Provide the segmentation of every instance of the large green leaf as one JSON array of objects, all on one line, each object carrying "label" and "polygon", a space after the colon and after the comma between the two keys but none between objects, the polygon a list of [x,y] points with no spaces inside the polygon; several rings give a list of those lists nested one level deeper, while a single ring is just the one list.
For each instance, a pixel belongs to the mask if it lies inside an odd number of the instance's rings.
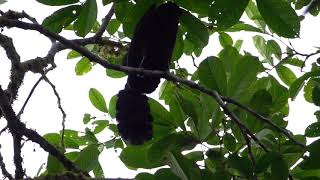
[{"label": "large green leaf", "polygon": [[35,0],[38,2],[46,5],[55,6],[67,5],[72,4],[79,2],[79,0]]},{"label": "large green leaf", "polygon": [[261,15],[269,27],[276,33],[281,36],[288,38],[293,38],[298,37],[300,30],[300,21],[298,16],[287,1],[281,0],[256,0],[257,4],[257,6],[261,14]]},{"label": "large green leaf", "polygon": [[317,106],[320,106],[320,86],[318,85],[317,85],[313,88],[312,95],[312,99],[313,103]]},{"label": "large green leaf", "polygon": [[106,102],[103,96],[98,90],[94,88],[90,88],[89,93],[89,98],[93,106],[97,108],[99,110],[103,112],[108,113],[108,108],[107,110]]},{"label": "large green leaf", "polygon": [[181,24],[185,27],[189,35],[195,39],[192,41],[196,41],[199,42],[201,47],[207,46],[209,38],[209,33],[206,27],[201,20],[200,20],[194,16],[190,13],[186,11],[184,11],[181,16],[180,19]]},{"label": "large green leaf", "polygon": [[246,157],[241,157],[236,154],[233,154],[229,155],[227,162],[230,167],[237,170],[244,176],[247,178],[252,178],[253,176],[253,168],[250,160]]},{"label": "large green leaf", "polygon": [[235,1],[231,0],[216,0],[211,5],[209,11],[209,19],[214,23],[212,24],[216,25],[219,30],[224,30],[232,26],[237,23],[245,10],[249,1],[250,0],[239,0]]},{"label": "large green leaf", "polygon": [[97,147],[96,145],[92,144],[93,145],[89,145],[82,150],[79,155],[79,156],[75,162],[81,169],[87,172],[88,172],[94,169],[99,163],[98,159],[100,152]]},{"label": "large green leaf", "polygon": [[126,36],[131,37],[133,37],[132,36],[137,25],[139,25],[138,23],[141,18],[154,3],[155,0],[139,0],[133,7],[130,3],[126,3],[124,2],[119,4],[125,4],[125,7],[119,9],[119,10],[123,10],[128,12],[122,12],[120,13],[124,15],[124,19],[119,21],[122,21],[123,25],[123,31]]},{"label": "large green leaf", "polygon": [[320,122],[316,122],[314,123],[313,123],[308,126],[305,131],[305,135],[308,137],[319,137],[320,135]]},{"label": "large green leaf", "polygon": [[61,32],[64,27],[68,26],[71,22],[75,20],[79,14],[81,6],[79,5],[74,5],[59,9],[49,16],[45,18],[42,24],[43,27],[53,32],[57,33]]},{"label": "large green leaf", "polygon": [[288,178],[289,170],[288,165],[285,161],[282,156],[278,155],[280,156],[275,157],[272,162],[271,165],[271,175],[272,179],[283,180],[287,180]]},{"label": "large green leaf", "polygon": [[179,30],[176,37],[175,45],[172,55],[172,60],[174,61],[179,60],[182,55],[183,55],[184,49],[183,35]]},{"label": "large green leaf", "polygon": [[109,34],[112,35],[116,33],[121,24],[121,22],[116,19],[111,19],[108,24],[106,29]]},{"label": "large green leaf", "polygon": [[250,56],[243,56],[241,60],[235,65],[231,73],[231,76],[229,81],[228,82],[228,94],[230,97],[239,98],[243,97],[244,92],[246,95],[247,88],[255,81],[258,74],[260,72],[263,70],[263,67],[256,57]]},{"label": "large green leaf", "polygon": [[289,90],[290,96],[292,99],[293,100],[294,100],[296,96],[297,96],[304,84],[306,80],[310,78],[311,77],[315,77],[320,76],[320,70],[313,70],[315,71],[308,72],[304,74],[293,82],[291,85]]},{"label": "large green leaf", "polygon": [[97,7],[96,0],[87,0],[82,6],[79,16],[77,19],[74,24],[75,31],[77,35],[83,37],[87,35],[90,32],[94,25],[96,21],[97,15]]},{"label": "large green leaf", "polygon": [[210,89],[215,90],[224,95],[227,94],[227,80],[225,68],[223,63],[219,58],[215,57],[208,57],[200,63],[198,70],[199,78],[200,78],[200,82]]},{"label": "large green leaf", "polygon": [[167,154],[168,163],[174,173],[183,180],[198,180],[200,176],[200,170],[196,164],[179,153],[175,153],[169,152]]},{"label": "large green leaf", "polygon": [[91,63],[89,59],[85,57],[84,57],[78,61],[75,67],[75,69],[76,75],[80,76],[85,74],[91,71],[92,67]]},{"label": "large green leaf", "polygon": [[276,70],[278,75],[282,81],[283,82],[287,85],[290,86],[297,78],[293,71],[287,67],[281,65],[276,68]]},{"label": "large green leaf", "polygon": [[132,168],[152,168],[161,166],[162,161],[158,161],[157,163],[152,163],[148,160],[147,156],[148,154],[149,148],[144,146],[128,146],[121,152],[120,157],[121,160],[127,167]]},{"label": "large green leaf", "polygon": [[47,166],[46,166],[48,174],[51,175],[55,175],[63,173],[64,169],[65,171],[63,164],[59,161],[53,156],[49,154],[48,157],[47,162]]},{"label": "large green leaf", "polygon": [[195,138],[192,136],[188,134],[182,133],[173,133],[163,138],[152,144],[148,152],[147,157],[150,162],[155,163],[159,162],[160,161],[165,157],[168,152],[173,151],[182,151],[182,147],[183,148],[191,147],[188,149],[192,149],[196,143]]}]

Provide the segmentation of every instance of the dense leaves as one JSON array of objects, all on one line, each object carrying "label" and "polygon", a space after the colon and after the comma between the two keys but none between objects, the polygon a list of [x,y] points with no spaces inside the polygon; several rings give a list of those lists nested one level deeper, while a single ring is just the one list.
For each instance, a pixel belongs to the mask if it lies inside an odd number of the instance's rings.
[{"label": "dense leaves", "polygon": [[[130,169],[158,169],[139,174],[134,178],[139,180],[178,179],[273,179],[277,180],[294,179],[320,179],[320,140],[320,111],[315,112],[313,123],[305,125],[304,134],[296,135],[286,130],[289,121],[288,114],[293,113],[289,106],[289,100],[294,101],[302,90],[305,101],[320,107],[320,62],[314,63],[309,69],[309,61],[320,53],[316,46],[313,54],[308,54],[296,49],[288,38],[299,38],[302,16],[298,17],[296,10],[305,8],[312,0],[252,0],[173,0],[183,9],[170,65],[170,73],[182,79],[170,78],[164,81],[159,89],[159,100],[154,96],[148,99],[152,121],[153,136],[151,140],[140,146],[131,145],[120,138],[115,119],[117,113],[116,106],[118,99],[117,95],[104,99],[109,91],[99,91],[92,87],[89,91],[89,101],[99,112],[95,115],[90,112],[80,112],[85,129],[81,131],[70,129],[57,133],[51,132],[44,135],[45,139],[56,147],[80,168],[85,171],[91,172],[97,177],[103,177],[104,173],[99,155],[106,149],[113,149],[120,152],[119,159]],[[47,30],[58,33],[69,29],[82,38],[98,31],[101,23],[98,16],[98,7],[106,6],[99,13],[106,14],[105,9],[114,5],[114,15],[107,22],[103,36],[96,42],[89,38],[89,45],[85,46],[90,52],[98,55],[111,64],[123,65],[134,31],[139,20],[154,3],[158,5],[164,2],[160,0],[142,0],[138,1],[120,0],[87,1],[69,0],[36,0],[40,3],[52,6],[62,6],[43,20],[42,24]],[[67,59],[77,59],[75,66],[76,75],[82,76],[91,71],[95,63],[73,50],[68,53]],[[45,173],[50,175],[63,174],[66,170],[62,164],[53,156],[49,154]],[[104,73],[109,78],[119,79],[126,77],[126,73],[109,68]],[[318,5],[308,12],[313,15],[317,15],[320,9]],[[101,138],[108,130],[112,135],[109,139]],[[210,95],[196,89],[198,86],[205,89]],[[186,85],[180,79],[193,81]],[[245,36],[238,36],[240,32],[245,32]],[[222,96],[211,96],[217,93]],[[148,76],[143,73],[138,76]],[[97,83],[110,83],[106,81]],[[304,147],[307,141],[309,145]]]}]

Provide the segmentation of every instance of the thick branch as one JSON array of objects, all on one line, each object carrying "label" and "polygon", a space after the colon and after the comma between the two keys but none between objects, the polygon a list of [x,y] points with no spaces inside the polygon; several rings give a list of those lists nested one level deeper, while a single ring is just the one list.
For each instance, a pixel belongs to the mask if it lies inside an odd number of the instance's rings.
[{"label": "thick branch", "polygon": [[12,175],[8,172],[5,166],[5,164],[3,160],[3,158],[0,152],[0,167],[3,175],[10,180],[14,180],[13,179]]},{"label": "thick branch", "polygon": [[0,108],[2,111],[4,116],[7,120],[9,129],[11,133],[16,135],[25,136],[32,141],[35,142],[41,146],[44,150],[48,152],[55,157],[64,165],[66,169],[71,170],[77,172],[81,172],[79,168],[77,167],[59,151],[52,145],[49,143],[41,136],[36,132],[30,129],[26,128],[24,124],[20,122],[12,108],[7,98],[4,93],[0,85]]},{"label": "thick branch", "polygon": [[5,19],[7,18],[0,17],[0,26],[15,27],[21,28],[27,30],[35,30],[50,38],[52,38],[58,41],[64,45],[72,49],[78,51],[82,55],[86,57],[92,61],[97,63],[101,65],[106,68],[112,69],[128,73],[129,74],[141,74],[150,76],[155,77],[159,77],[164,78],[170,81],[177,82],[184,84],[192,88],[196,89],[213,97],[219,104],[223,109],[226,114],[240,126],[238,127],[246,128],[246,133],[262,147],[266,149],[263,144],[259,142],[259,141],[245,126],[237,116],[228,109],[225,105],[219,94],[215,91],[207,89],[204,87],[195,83],[195,82],[183,79],[166,72],[159,71],[155,70],[145,70],[141,68],[136,68],[114,64],[111,64],[106,60],[92,53],[85,48],[80,46],[73,41],[70,41],[63,37],[59,35],[46,30],[42,26],[23,22],[15,20]]}]

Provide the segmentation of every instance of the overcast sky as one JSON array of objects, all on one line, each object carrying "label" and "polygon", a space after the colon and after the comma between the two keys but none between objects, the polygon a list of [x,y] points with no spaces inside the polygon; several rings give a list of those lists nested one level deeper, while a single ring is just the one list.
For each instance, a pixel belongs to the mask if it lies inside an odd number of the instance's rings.
[{"label": "overcast sky", "polygon": [[[121,89],[124,87],[126,78],[118,79],[113,79],[106,77],[104,68],[96,65],[91,72],[84,76],[76,76],[74,70],[75,65],[78,60],[74,59],[70,60],[65,59],[68,51],[63,51],[56,56],[57,68],[48,74],[49,79],[55,84],[62,99],[62,105],[67,114],[66,128],[75,129],[80,131],[84,130],[82,119],[84,113],[90,113],[93,115],[102,117],[103,114],[93,108],[88,98],[88,90],[93,87],[102,92],[107,101]],[[62,115],[57,106],[57,100],[48,84],[41,82],[31,99],[22,116],[21,120],[27,124],[27,127],[37,130],[41,135],[51,132],[58,132],[61,128]],[[20,55],[22,61],[34,58],[38,56],[45,56],[50,46],[50,42],[48,39],[36,32],[13,29],[5,29],[3,33],[13,38],[17,50]],[[289,120],[288,128],[295,133],[304,133],[304,129],[312,122],[316,121],[313,113],[317,108],[311,104],[305,102],[301,95],[292,103],[290,103],[290,116],[285,119]],[[319,18],[308,18],[302,22],[301,39],[292,41],[295,48],[302,52],[307,53],[313,50],[311,45],[320,46],[320,36],[317,35],[320,23]],[[19,11],[25,11],[40,22],[58,8],[54,8],[42,5],[32,0],[9,0],[9,2],[0,6],[1,11],[12,9]],[[106,150],[100,157],[100,161],[107,177],[132,177],[137,173],[127,169],[117,157],[118,153],[113,150]],[[24,166],[27,170],[28,176],[34,176],[41,164],[46,162],[47,154],[37,145],[27,141],[23,147]],[[20,89],[18,99],[14,104],[14,109],[18,112],[34,84],[38,80],[39,76],[28,72],[23,85]],[[2,146],[1,151],[10,172],[14,171],[12,156],[12,143],[10,135],[6,134],[0,137],[0,141]],[[3,50],[4,49],[0,49],[0,84],[4,89],[8,83],[10,64]],[[217,54],[221,48],[218,43],[217,37],[211,37],[210,42],[197,62],[198,63],[207,56]],[[248,33],[233,34],[234,41],[240,38],[245,40],[242,48],[258,56],[251,39]],[[192,63],[190,57],[183,57],[179,64],[186,67],[190,67]],[[111,135],[104,131],[98,136],[102,142],[109,140]],[[98,16],[99,20],[108,12],[109,7],[100,7]],[[0,119],[0,130],[5,126],[5,120]],[[69,33],[62,34],[68,38],[74,38],[73,34]],[[153,93],[152,97],[157,97],[157,93]]]}]

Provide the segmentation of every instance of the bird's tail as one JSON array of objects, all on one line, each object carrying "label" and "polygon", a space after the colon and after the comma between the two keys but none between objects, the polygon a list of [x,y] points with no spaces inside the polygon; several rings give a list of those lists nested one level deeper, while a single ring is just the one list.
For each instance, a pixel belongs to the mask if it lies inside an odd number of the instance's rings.
[{"label": "bird's tail", "polygon": [[123,139],[127,140],[130,144],[137,145],[142,144],[146,141],[150,140],[152,137],[152,123],[153,119],[150,113],[150,110],[148,102],[148,97],[145,95],[140,93],[135,90],[129,89],[126,89],[119,91],[118,96],[116,107],[116,118],[118,122],[118,127],[119,133]]}]

